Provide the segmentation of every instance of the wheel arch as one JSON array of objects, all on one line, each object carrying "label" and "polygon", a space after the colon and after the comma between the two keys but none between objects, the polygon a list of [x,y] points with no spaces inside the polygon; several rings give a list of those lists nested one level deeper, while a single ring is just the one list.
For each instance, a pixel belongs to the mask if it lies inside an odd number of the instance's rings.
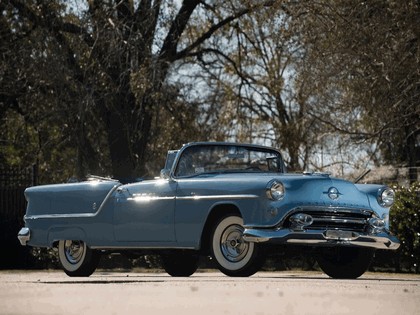
[{"label": "wheel arch", "polygon": [[85,232],[82,228],[74,226],[70,226],[66,227],[54,227],[48,230],[48,244],[50,244],[50,247],[58,247],[58,244],[60,240],[79,240],[83,241],[89,245],[91,245],[87,241],[86,233]]},{"label": "wheel arch", "polygon": [[206,220],[201,236],[200,243],[200,251],[204,254],[210,254],[210,242],[211,232],[216,222],[221,218],[227,214],[235,214],[241,217],[243,216],[239,208],[235,204],[231,204],[227,203],[228,204],[219,204],[213,207],[209,213]]}]

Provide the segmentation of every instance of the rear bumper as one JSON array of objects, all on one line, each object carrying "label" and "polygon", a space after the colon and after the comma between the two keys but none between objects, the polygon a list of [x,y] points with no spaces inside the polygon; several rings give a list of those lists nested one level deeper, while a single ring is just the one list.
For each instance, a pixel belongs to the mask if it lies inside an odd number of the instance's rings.
[{"label": "rear bumper", "polygon": [[18,238],[21,244],[21,245],[26,246],[28,241],[30,240],[30,229],[25,227],[21,229],[18,234]]},{"label": "rear bumper", "polygon": [[395,250],[399,248],[400,244],[399,240],[395,237],[384,231],[374,234],[363,234],[355,232],[338,230],[327,230],[323,231],[315,230],[296,231],[288,229],[269,230],[263,229],[245,229],[243,235],[245,241],[258,243],[265,242],[285,244],[307,245],[320,246],[346,245],[379,249]]}]

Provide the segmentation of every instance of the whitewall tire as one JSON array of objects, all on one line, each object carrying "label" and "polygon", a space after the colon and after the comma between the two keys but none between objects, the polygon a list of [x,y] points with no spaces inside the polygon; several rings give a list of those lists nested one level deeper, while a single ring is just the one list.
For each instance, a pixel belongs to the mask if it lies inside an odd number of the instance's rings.
[{"label": "whitewall tire", "polygon": [[85,242],[77,240],[59,240],[58,253],[60,263],[65,273],[70,276],[77,277],[86,277],[91,275],[95,270],[98,265],[100,258],[100,254],[93,250],[88,247]]},{"label": "whitewall tire", "polygon": [[239,216],[235,214],[228,214],[220,219],[215,225],[211,237],[211,247],[212,255],[221,271],[227,275],[232,276],[249,276],[257,272],[261,267],[263,265],[265,256],[260,244],[243,241],[243,219]]}]

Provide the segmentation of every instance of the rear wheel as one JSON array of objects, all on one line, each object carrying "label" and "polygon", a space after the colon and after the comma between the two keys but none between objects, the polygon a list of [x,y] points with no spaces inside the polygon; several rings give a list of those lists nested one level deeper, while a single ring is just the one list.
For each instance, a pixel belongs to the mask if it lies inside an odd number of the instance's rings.
[{"label": "rear wheel", "polygon": [[162,255],[161,255],[163,266],[166,272],[170,275],[174,277],[189,277],[197,270],[198,266],[199,255],[197,253],[190,251],[178,251]]},{"label": "rear wheel", "polygon": [[258,244],[244,241],[243,236],[243,219],[237,215],[233,214],[230,214],[223,217],[216,223],[211,236],[211,247],[212,255],[216,262],[220,271],[229,276],[244,277],[250,276],[260,270],[265,260],[265,256],[262,247]]},{"label": "rear wheel", "polygon": [[317,254],[317,262],[321,269],[329,276],[333,278],[344,279],[355,279],[361,276],[369,267],[374,255],[374,250],[362,248],[344,247],[339,247],[333,248],[324,249]]},{"label": "rear wheel", "polygon": [[99,263],[100,258],[100,254],[96,251],[91,249],[87,246],[85,242],[77,240],[60,240],[59,243],[58,250],[59,260],[62,267],[64,271],[68,276],[75,277],[88,277],[94,272],[97,267]]}]

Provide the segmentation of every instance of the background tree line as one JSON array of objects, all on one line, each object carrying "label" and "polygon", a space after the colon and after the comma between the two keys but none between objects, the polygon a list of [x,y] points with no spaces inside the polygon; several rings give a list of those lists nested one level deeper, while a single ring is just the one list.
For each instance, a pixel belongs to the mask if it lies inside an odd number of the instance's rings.
[{"label": "background tree line", "polygon": [[78,1],[7,0],[0,3],[0,164],[26,166],[35,163],[40,166],[41,182],[60,182],[72,176],[82,178],[87,174],[109,175],[124,180],[155,175],[163,164],[166,150],[179,147],[186,142],[200,140],[233,140],[262,143],[282,148],[290,170],[313,169],[339,171],[389,164],[411,167],[411,181],[416,180],[420,141],[420,58],[419,45],[420,25],[419,2],[414,0],[334,1],[228,1],[100,0]]}]

